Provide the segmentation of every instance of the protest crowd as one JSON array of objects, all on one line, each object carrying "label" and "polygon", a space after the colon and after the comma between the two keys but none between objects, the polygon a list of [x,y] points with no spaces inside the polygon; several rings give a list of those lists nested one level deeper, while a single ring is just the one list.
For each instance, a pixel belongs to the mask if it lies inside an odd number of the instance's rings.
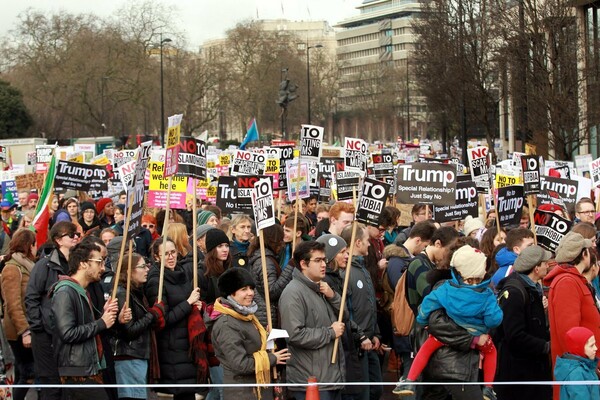
[{"label": "protest crowd", "polygon": [[153,390],[177,399],[377,400],[387,396],[427,400],[600,399],[599,375],[596,340],[600,338],[600,290],[597,233],[600,228],[600,160],[578,163],[543,160],[532,150],[495,163],[484,145],[467,149],[468,160],[436,155],[405,144],[375,145],[347,137],[343,145],[326,146],[322,128],[304,124],[298,142],[262,146],[260,142],[220,151],[195,138],[179,136],[180,118],[170,118],[166,149],[143,142],[136,150],[111,151],[86,162],[63,161],[55,148],[36,186],[26,188],[17,175],[15,191],[2,191],[0,236],[2,320],[1,347],[5,367],[3,382],[16,400],[35,392],[39,399],[147,399]]}]

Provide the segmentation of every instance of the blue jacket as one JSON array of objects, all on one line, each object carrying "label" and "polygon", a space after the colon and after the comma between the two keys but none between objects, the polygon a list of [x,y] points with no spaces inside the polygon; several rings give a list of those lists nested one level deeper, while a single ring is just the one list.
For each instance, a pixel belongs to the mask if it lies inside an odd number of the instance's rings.
[{"label": "blue jacket", "polygon": [[[598,378],[595,372],[599,359],[592,360],[579,356],[573,355],[569,353],[565,353],[562,357],[557,357],[555,365],[554,373],[556,381],[597,381]],[[560,400],[571,400],[575,399],[579,400],[600,399],[600,386],[594,385],[565,385],[560,387]]]},{"label": "blue jacket", "polygon": [[489,287],[489,281],[485,281],[477,285],[465,285],[452,270],[452,279],[447,280],[425,297],[421,305],[416,319],[420,325],[429,325],[429,315],[434,311],[442,308],[446,310],[447,315],[457,324],[465,329],[474,336],[489,333],[489,330],[500,325],[503,317],[502,311],[498,304],[495,294]]},{"label": "blue jacket", "polygon": [[514,263],[518,255],[504,246],[496,255],[495,260],[498,265],[498,269],[491,279],[493,286],[496,287],[500,281],[506,276],[508,270]]}]

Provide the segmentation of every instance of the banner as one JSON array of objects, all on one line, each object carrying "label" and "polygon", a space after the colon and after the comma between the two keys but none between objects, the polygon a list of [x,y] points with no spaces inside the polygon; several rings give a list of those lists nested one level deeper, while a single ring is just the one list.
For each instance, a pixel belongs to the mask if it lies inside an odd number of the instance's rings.
[{"label": "banner", "polygon": [[343,201],[344,200],[353,200],[353,192],[356,192],[358,197],[358,186],[360,185],[360,181],[361,173],[354,171],[337,171],[335,175],[337,195],[337,200]]},{"label": "banner", "polygon": [[227,210],[233,213],[239,211],[237,207],[237,178],[230,176],[219,176],[217,186],[216,205],[222,210]]},{"label": "banner", "polygon": [[266,170],[266,156],[264,155],[242,150],[236,150],[232,166],[231,173],[232,176],[247,175],[264,175]]},{"label": "banner", "polygon": [[469,215],[475,218],[478,218],[478,194],[476,186],[474,182],[469,180],[470,181],[459,181],[456,185],[456,204],[448,206],[433,206],[434,220],[440,223],[444,222],[459,221],[464,219]]},{"label": "banner", "polygon": [[524,205],[523,192],[523,186],[507,186],[498,189],[497,202],[497,210],[499,222],[501,227],[512,225],[519,225],[522,214],[522,209]]},{"label": "banner", "polygon": [[98,166],[94,165],[77,163],[68,161],[58,160],[54,184],[56,188],[70,189],[89,192],[92,191],[108,191],[108,172],[104,166]]},{"label": "banner", "polygon": [[390,185],[386,183],[369,178],[365,178],[363,182],[359,203],[356,215],[356,220],[371,226],[379,227],[379,218],[385,205],[389,191]]},{"label": "banner", "polygon": [[179,145],[178,163],[179,163],[178,175],[197,178],[198,179],[207,177],[207,166],[206,145],[204,141],[192,137],[182,136]]},{"label": "banner", "polygon": [[489,167],[488,148],[484,146],[480,146],[475,148],[467,149],[468,161],[472,179],[474,181],[479,192],[486,193],[490,190],[489,171]]},{"label": "banner", "polygon": [[323,145],[324,128],[322,127],[310,125],[302,125],[300,133],[300,157],[305,161],[313,161],[318,163],[321,156],[321,149]]},{"label": "banner", "polygon": [[396,194],[398,203],[407,204],[423,203],[434,204],[440,206],[451,205],[455,205],[456,187],[456,167],[452,165],[421,163],[398,165]]},{"label": "banner", "polygon": [[366,171],[368,156],[368,152],[367,143],[361,139],[351,138],[345,137],[345,170],[363,173]]},{"label": "banner", "polygon": [[562,238],[571,230],[572,222],[552,212],[545,212],[536,209],[534,213],[534,218],[537,242],[540,246],[550,251],[555,252]]},{"label": "banner", "polygon": [[136,154],[134,178],[131,181],[131,186],[126,186],[127,195],[126,210],[128,210],[131,199],[133,196],[133,200],[131,216],[127,233],[127,239],[130,239],[140,231],[141,227],[141,222],[143,211],[144,199],[146,192],[144,183],[150,157],[150,153],[152,145],[151,140],[143,143],[139,146]]},{"label": "banner", "polygon": [[524,196],[536,194],[540,192],[541,185],[540,176],[540,165],[538,156],[521,156],[521,161],[523,174]]},{"label": "banner", "polygon": [[178,161],[179,159],[178,154],[180,150],[180,131],[183,114],[177,114],[172,116],[168,117],[168,127],[166,145],[164,172],[164,177],[168,177],[176,174],[179,166]]},{"label": "banner", "polygon": [[275,224],[274,200],[273,195],[273,190],[271,184],[271,180],[267,178],[260,179],[254,183],[254,189],[252,192],[252,205],[254,214],[255,224],[259,230],[266,228]]},{"label": "banner", "polygon": [[566,179],[543,176],[541,178],[541,192],[537,195],[538,205],[549,204],[555,204],[557,201],[552,199],[558,197],[563,201],[569,212],[573,211],[577,200],[578,188],[578,181]]}]

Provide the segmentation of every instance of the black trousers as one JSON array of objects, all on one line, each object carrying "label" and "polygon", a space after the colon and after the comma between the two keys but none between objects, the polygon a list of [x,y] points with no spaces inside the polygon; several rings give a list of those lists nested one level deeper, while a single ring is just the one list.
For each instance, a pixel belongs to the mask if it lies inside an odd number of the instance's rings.
[{"label": "black trousers", "polygon": [[[61,384],[58,372],[57,361],[54,353],[54,349],[52,343],[52,336],[44,332],[32,332],[32,350],[34,361],[34,370],[36,379],[38,384],[43,385],[52,384],[57,385]],[[41,388],[39,394],[39,400],[61,400],[61,388]]]},{"label": "black trousers", "polygon": [[[10,340],[8,341],[15,357],[15,363],[14,370],[15,376],[14,383],[18,385],[24,385],[28,383],[27,380],[34,376],[34,363],[32,350],[23,346],[22,341],[18,339],[15,341]],[[24,400],[29,389],[25,388],[13,388],[12,394],[14,400]]]}]

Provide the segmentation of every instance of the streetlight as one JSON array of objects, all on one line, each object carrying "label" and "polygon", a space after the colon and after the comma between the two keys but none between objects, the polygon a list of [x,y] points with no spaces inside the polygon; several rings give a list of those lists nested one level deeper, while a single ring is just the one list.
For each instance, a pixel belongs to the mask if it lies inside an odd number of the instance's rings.
[{"label": "streetlight", "polygon": [[309,50],[312,49],[319,48],[323,48],[322,44],[317,44],[313,46],[308,46],[308,42],[306,45],[307,71],[307,105],[308,123],[310,126],[311,122],[311,102],[310,87],[311,89],[310,80],[310,67]]},{"label": "streetlight", "polygon": [[105,91],[106,81],[110,78],[107,76],[103,76],[101,79],[101,124],[102,136],[105,136],[106,127],[105,118]]},{"label": "streetlight", "polygon": [[160,90],[161,112],[161,131],[159,136],[161,144],[164,148],[164,135],[165,131],[164,112],[164,96],[163,73],[163,47],[164,43],[172,42],[171,38],[162,38],[162,32],[160,35]]}]

